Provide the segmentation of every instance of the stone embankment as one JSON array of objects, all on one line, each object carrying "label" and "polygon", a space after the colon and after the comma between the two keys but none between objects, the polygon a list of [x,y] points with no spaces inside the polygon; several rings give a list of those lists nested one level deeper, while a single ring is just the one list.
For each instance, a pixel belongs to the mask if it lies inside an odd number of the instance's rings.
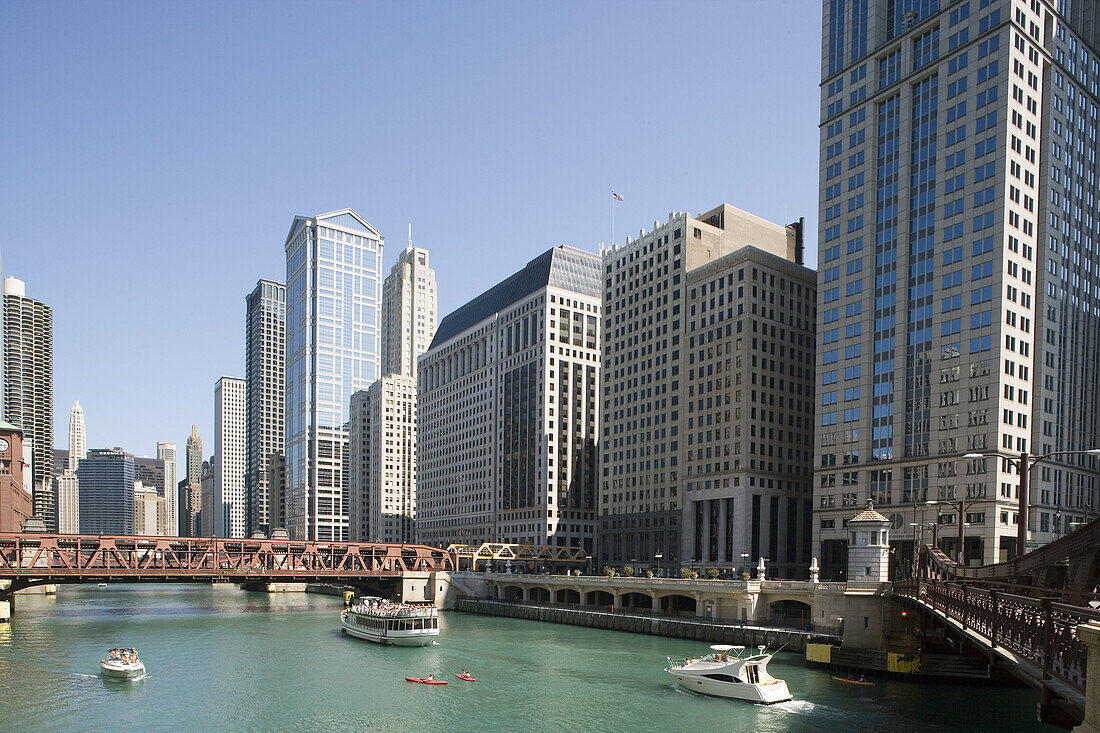
[{"label": "stone embankment", "polygon": [[455,609],[469,613],[517,618],[530,620],[702,641],[755,647],[764,644],[771,652],[783,647],[785,651],[803,652],[808,639],[821,636],[798,630],[721,623],[710,621],[593,609],[564,607],[550,604],[517,603],[465,598],[456,600]]}]

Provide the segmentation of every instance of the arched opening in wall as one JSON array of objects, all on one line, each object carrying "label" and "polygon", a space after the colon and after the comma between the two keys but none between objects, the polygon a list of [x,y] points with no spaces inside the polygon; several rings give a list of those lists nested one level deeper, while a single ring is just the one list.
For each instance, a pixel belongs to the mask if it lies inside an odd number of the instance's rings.
[{"label": "arched opening in wall", "polygon": [[782,600],[770,604],[772,622],[773,626],[803,629],[809,629],[811,624],[811,606],[803,602],[794,600]]},{"label": "arched opening in wall", "polygon": [[576,605],[580,603],[580,593],[573,589],[559,589],[555,594],[555,602],[565,604],[571,604]]},{"label": "arched opening in wall", "polygon": [[532,602],[539,602],[543,603],[550,602],[551,598],[551,593],[548,588],[540,587],[530,588],[529,597]]},{"label": "arched opening in wall", "polygon": [[586,605],[595,606],[610,606],[614,601],[614,597],[610,592],[598,590],[588,592],[585,596],[585,601]]},{"label": "arched opening in wall", "polygon": [[510,602],[518,602],[523,600],[523,588],[516,586],[508,586],[503,589],[504,596],[504,600]]},{"label": "arched opening in wall", "polygon": [[695,599],[684,595],[670,595],[661,598],[659,601],[660,612],[665,615],[676,616],[687,616],[694,617],[697,611],[697,607]]},{"label": "arched opening in wall", "polygon": [[622,596],[622,604],[624,609],[642,611],[650,611],[653,607],[653,599],[648,595],[635,592],[627,593]]}]

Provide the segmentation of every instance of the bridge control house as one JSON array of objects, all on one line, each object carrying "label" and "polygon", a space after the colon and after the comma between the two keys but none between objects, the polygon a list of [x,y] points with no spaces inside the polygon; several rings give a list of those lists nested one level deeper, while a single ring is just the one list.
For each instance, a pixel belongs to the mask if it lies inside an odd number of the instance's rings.
[{"label": "bridge control house", "polygon": [[0,532],[21,532],[21,524],[33,514],[30,481],[25,480],[23,445],[23,436],[22,431],[9,423],[0,420]]}]

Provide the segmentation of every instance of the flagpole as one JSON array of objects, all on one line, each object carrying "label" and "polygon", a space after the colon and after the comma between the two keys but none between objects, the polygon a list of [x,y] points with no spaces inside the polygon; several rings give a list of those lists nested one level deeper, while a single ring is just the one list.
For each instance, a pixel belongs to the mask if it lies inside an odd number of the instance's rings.
[{"label": "flagpole", "polygon": [[611,215],[610,219],[611,223],[611,239],[610,246],[614,247],[614,205],[615,201],[614,192],[612,189],[612,195],[610,199],[610,209]]}]

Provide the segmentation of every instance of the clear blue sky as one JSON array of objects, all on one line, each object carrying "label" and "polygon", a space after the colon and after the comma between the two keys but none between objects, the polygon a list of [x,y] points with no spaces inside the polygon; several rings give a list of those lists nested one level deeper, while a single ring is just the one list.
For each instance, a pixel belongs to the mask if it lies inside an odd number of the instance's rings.
[{"label": "clear blue sky", "polygon": [[807,217],[809,261],[815,261],[821,4],[815,0],[751,2],[313,2],[0,2],[0,195],[6,219],[0,245],[5,273],[26,280],[28,294],[54,308],[55,446],[67,448],[68,410],[78,398],[85,410],[89,447],[120,446],[139,455],[155,455],[156,440],[184,443],[194,422],[211,454],[213,383],[222,374],[243,376],[244,297],[260,278],[284,279],[284,240],[292,218],[351,206],[386,236],[386,272],[403,246],[409,221],[417,244],[429,248],[439,284],[440,314],[446,314],[554,244],[595,250],[609,239],[610,188],[626,197],[614,210],[617,242],[677,210],[700,213],[724,201],[778,223]]}]

